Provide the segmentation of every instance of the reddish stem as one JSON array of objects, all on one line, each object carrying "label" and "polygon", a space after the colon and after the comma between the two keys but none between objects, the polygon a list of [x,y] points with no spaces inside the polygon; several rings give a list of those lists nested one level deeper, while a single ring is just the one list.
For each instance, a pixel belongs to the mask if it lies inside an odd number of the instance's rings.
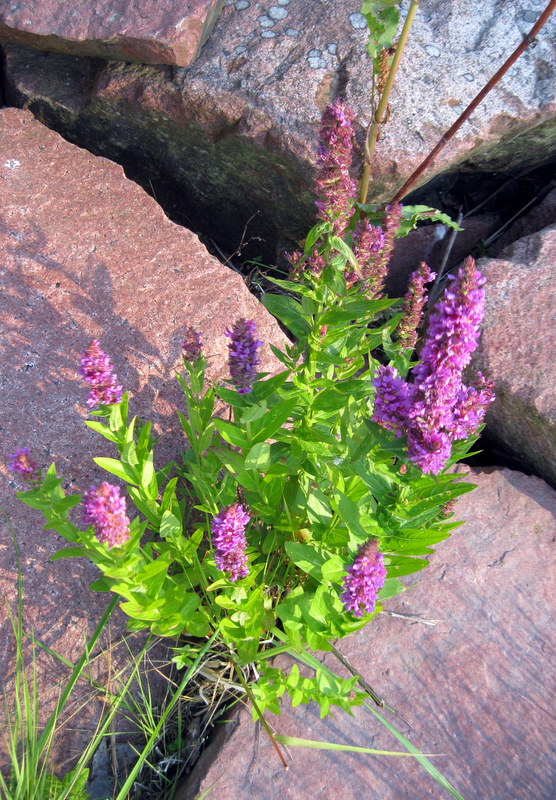
[{"label": "reddish stem", "polygon": [[556,0],[551,0],[533,27],[503,65],[475,97],[450,128],[441,138],[436,145],[399,190],[390,202],[393,203],[398,201],[407,194],[408,190],[418,179],[438,154],[480,103],[534,40],[537,34],[546,23],[556,7]]}]

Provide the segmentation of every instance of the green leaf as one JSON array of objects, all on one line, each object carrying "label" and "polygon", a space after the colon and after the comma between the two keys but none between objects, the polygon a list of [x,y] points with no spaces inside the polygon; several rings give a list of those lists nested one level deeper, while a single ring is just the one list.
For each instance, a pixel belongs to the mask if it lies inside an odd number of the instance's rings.
[{"label": "green leaf", "polygon": [[346,396],[342,394],[334,387],[325,389],[317,394],[312,404],[312,410],[319,412],[333,412],[343,408],[347,405],[347,401]]},{"label": "green leaf", "polygon": [[217,386],[215,390],[218,396],[225,402],[235,408],[242,408],[246,406],[245,396],[238,394],[237,390],[232,389],[222,386]]},{"label": "green leaf", "polygon": [[414,755],[424,769],[444,788],[457,800],[465,800],[434,766],[428,760],[410,741],[399,732],[369,703],[365,700],[364,704],[367,709],[370,710],[403,746]]},{"label": "green leaf", "polygon": [[351,248],[339,236],[332,236],[328,238],[331,248],[342,254],[348,263],[357,269],[359,268],[358,262]]},{"label": "green leaf", "polygon": [[65,516],[65,513],[71,508],[77,505],[81,502],[81,495],[69,495],[59,500],[52,504],[52,511],[62,516]]},{"label": "green leaf", "polygon": [[74,547],[66,547],[59,550],[50,556],[50,560],[54,561],[66,558],[75,557],[85,556],[87,551],[81,546],[76,546]]},{"label": "green leaf", "polygon": [[405,236],[412,230],[416,228],[418,221],[423,220],[439,222],[457,231],[463,230],[451,217],[435,208],[425,205],[417,205],[409,206],[402,207],[402,220],[397,233],[397,238]]},{"label": "green leaf", "polygon": [[267,405],[265,401],[255,404],[251,406],[247,406],[243,412],[242,412],[240,417],[241,423],[246,423],[254,421],[258,419],[264,415],[267,410]]},{"label": "green leaf", "polygon": [[[309,740],[285,735],[276,734],[275,738],[277,742],[288,746],[300,747],[312,749],[337,751],[346,752],[355,752],[378,755],[384,755],[402,757],[417,757],[417,754],[403,752],[380,750],[356,746],[337,744],[326,741]],[[432,755],[427,756],[432,758]],[[425,757],[420,754],[421,757]]]},{"label": "green leaf", "polygon": [[[153,453],[154,452],[150,451],[144,464],[141,474],[141,486],[144,488],[148,488],[153,480],[155,475],[153,457]],[[155,496],[150,499],[155,499],[157,492],[155,490]]]},{"label": "green leaf", "polygon": [[118,442],[119,438],[114,432],[112,432],[108,426],[102,423],[95,421],[90,420],[86,420],[85,423],[88,427],[97,432],[109,440],[113,442]]},{"label": "green leaf", "polygon": [[428,566],[428,561],[417,558],[391,557],[385,556],[385,562],[387,566],[387,571],[388,577],[399,577],[414,573]]},{"label": "green leaf", "polygon": [[346,571],[345,565],[340,556],[336,555],[323,563],[321,568],[323,580],[334,582],[338,581]]},{"label": "green leaf", "polygon": [[329,231],[330,227],[330,223],[323,221],[317,223],[308,233],[304,245],[304,250],[306,254],[311,254],[314,245],[322,235]]},{"label": "green leaf", "polygon": [[358,506],[349,497],[336,490],[335,495],[337,502],[338,514],[348,529],[356,538],[362,542],[368,539],[370,535],[361,524],[360,519],[360,514]]},{"label": "green leaf", "polygon": [[271,461],[271,445],[267,442],[259,442],[252,447],[245,459],[245,469],[250,470],[255,470],[264,472],[270,465]]},{"label": "green leaf", "polygon": [[273,437],[291,415],[299,400],[295,397],[287,400],[282,400],[278,403],[253,425],[252,430],[252,438],[255,443],[261,442]]},{"label": "green leaf", "polygon": [[137,476],[130,466],[126,465],[115,459],[103,457],[95,457],[93,459],[96,464],[106,471],[116,476],[129,483],[136,485],[139,483]]},{"label": "green leaf", "polygon": [[245,434],[236,424],[217,418],[214,421],[215,426],[219,433],[225,441],[232,445],[245,449],[249,448],[250,444],[249,440]]},{"label": "green leaf", "polygon": [[347,285],[342,271],[340,266],[334,266],[331,264],[324,268],[322,274],[322,278],[328,287],[339,297],[343,297],[346,295]]},{"label": "green leaf", "polygon": [[290,330],[292,334],[298,338],[303,338],[308,334],[310,329],[308,323],[304,318],[300,303],[288,296],[267,293],[262,298],[262,303],[269,312],[278,319]]},{"label": "green leaf", "polygon": [[182,532],[182,525],[179,519],[172,513],[168,509],[163,513],[160,525],[160,536],[165,539],[181,536]]},{"label": "green leaf", "polygon": [[258,401],[264,400],[278,390],[287,380],[290,374],[289,370],[277,374],[263,381],[256,381],[253,387],[253,394]]},{"label": "green leaf", "polygon": [[327,559],[311,545],[304,544],[296,542],[285,542],[285,549],[288,556],[303,572],[320,581],[322,577],[322,566]]},{"label": "green leaf", "polygon": [[381,590],[379,591],[378,596],[381,601],[397,595],[405,591],[406,587],[401,581],[396,578],[387,578]]}]

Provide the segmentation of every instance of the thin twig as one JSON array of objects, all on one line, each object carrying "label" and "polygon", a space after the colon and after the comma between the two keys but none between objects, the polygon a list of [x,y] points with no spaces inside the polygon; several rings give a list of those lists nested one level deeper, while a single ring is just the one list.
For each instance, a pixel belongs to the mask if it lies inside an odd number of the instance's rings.
[{"label": "thin twig", "polygon": [[522,207],[509,219],[504,223],[486,239],[483,242],[485,248],[489,247],[513,222],[521,216],[533,205],[537,202],[538,196],[536,195]]},{"label": "thin twig", "polygon": [[332,644],[332,652],[340,662],[344,666],[350,671],[352,675],[357,677],[358,679],[357,683],[367,692],[377,706],[383,708],[385,704],[384,700],[380,697],[362,676],[358,673],[345,656]]},{"label": "thin twig", "polygon": [[378,134],[386,112],[389,98],[395,79],[398,67],[401,60],[412,24],[419,5],[420,0],[412,0],[405,21],[396,49],[384,88],[377,108],[373,115],[365,147],[366,158],[360,183],[360,195],[359,199],[362,204],[366,203],[371,175],[371,167]]},{"label": "thin twig", "polygon": [[383,610],[381,613],[390,615],[390,616],[399,618],[406,619],[412,622],[419,622],[419,623],[431,626],[435,626],[441,620],[427,620],[417,615],[411,614],[407,614],[396,612]]},{"label": "thin twig", "polygon": [[529,33],[524,36],[522,41],[502,66],[480,91],[445,134],[441,138],[435,146],[398,191],[392,199],[391,203],[397,202],[406,195],[409,189],[419,178],[430,164],[487,95],[496,85],[515,62],[532,43],[540,30],[546,23],[556,7],[556,0],[551,0]]},{"label": "thin twig", "polygon": [[238,665],[235,663],[235,669],[239,679],[245,690],[262,724],[280,759],[285,770],[289,769],[288,765],[271,729],[263,715],[250,688],[249,687]]}]

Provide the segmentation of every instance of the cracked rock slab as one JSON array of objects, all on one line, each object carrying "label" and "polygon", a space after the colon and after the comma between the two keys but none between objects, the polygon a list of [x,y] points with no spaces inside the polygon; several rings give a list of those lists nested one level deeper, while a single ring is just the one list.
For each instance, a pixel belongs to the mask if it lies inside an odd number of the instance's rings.
[{"label": "cracked rock slab", "polygon": [[[554,724],[550,706],[556,685],[553,606],[556,492],[540,479],[505,469],[464,475],[479,487],[457,501],[455,519],[466,521],[431,556],[431,565],[414,580],[412,588],[387,603],[389,613],[382,613],[365,628],[336,645],[397,715],[376,709],[424,753],[435,754],[431,761],[464,798],[553,800],[556,760],[547,742],[553,738]],[[193,800],[207,791],[213,800],[286,800],[351,798],[355,800],[414,800],[448,795],[413,759],[288,747],[289,771],[285,771],[263,729],[252,722],[249,709],[243,709],[235,719],[221,726],[217,742],[208,750],[176,797],[180,800]],[[370,712],[359,706],[351,717],[339,710],[322,721],[314,704],[285,709],[281,717],[267,716],[274,730],[282,735],[378,749],[404,751],[398,743]],[[329,653],[324,662],[334,670],[343,670]]]},{"label": "cracked rock slab", "polygon": [[[171,182],[201,226],[214,228],[214,237],[233,253],[248,222],[247,238],[256,237],[250,253],[276,258],[286,249],[294,249],[314,218],[313,183],[320,119],[326,104],[340,94],[355,108],[359,149],[371,117],[371,66],[364,48],[368,37],[358,0],[299,0],[295,2],[236,0],[226,3],[213,32],[196,61],[186,69],[86,62],[6,47],[7,80],[12,103],[24,106],[69,138],[124,164],[143,165],[146,178],[161,175]],[[389,200],[529,30],[542,9],[528,0],[509,3],[498,0],[422,0],[391,98],[391,119],[382,128],[368,201]],[[538,36],[535,48],[529,48],[444,149],[421,184],[437,174],[458,169],[502,171],[541,163],[553,156],[556,133],[556,89],[554,55],[555,15]],[[360,148],[354,162],[354,172],[361,168]]]},{"label": "cracked rock slab", "polygon": [[486,414],[488,434],[500,442],[526,465],[556,487],[556,363],[554,357],[554,332],[556,328],[556,280],[554,268],[556,261],[556,224],[548,228],[519,240],[501,252],[497,259],[479,259],[478,266],[486,278],[486,306],[482,336],[474,363],[495,382],[496,399]]},{"label": "cracked rock slab", "polygon": [[170,64],[186,66],[197,57],[221,10],[224,0],[135,0],[131,3],[127,0],[28,0],[16,3],[11,0],[0,0],[0,38],[7,41],[49,51],[79,56],[154,64]]}]

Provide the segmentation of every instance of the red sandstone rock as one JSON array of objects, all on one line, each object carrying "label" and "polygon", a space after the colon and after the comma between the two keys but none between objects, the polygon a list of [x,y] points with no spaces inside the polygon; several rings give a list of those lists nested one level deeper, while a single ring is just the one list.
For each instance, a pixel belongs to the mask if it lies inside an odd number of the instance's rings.
[{"label": "red sandstone rock", "polygon": [[556,487],[556,364],[553,350],[556,325],[556,284],[554,268],[556,261],[556,225],[516,242],[501,253],[498,259],[481,259],[477,264],[487,279],[485,316],[482,336],[475,364],[495,381],[496,398],[487,415],[488,434],[503,444],[517,457]]},{"label": "red sandstone rock", "polygon": [[154,64],[169,64],[187,66],[195,59],[208,36],[221,10],[224,0],[155,0],[136,0],[132,4],[127,0],[73,0],[70,4],[64,0],[28,0],[23,3],[14,3],[10,0],[0,0],[0,38],[10,42],[30,46],[43,50],[88,57]]},{"label": "red sandstone rock", "polygon": [[[0,298],[0,384],[2,388],[0,506],[7,513],[22,553],[25,623],[39,640],[73,661],[82,653],[83,638],[93,631],[109,599],[86,588],[97,577],[95,568],[81,560],[47,561],[63,541],[52,532],[42,531],[42,516],[19,503],[14,492],[22,486],[5,468],[5,456],[17,447],[28,446],[43,467],[55,460],[67,491],[81,490],[104,475],[92,462],[93,455],[113,455],[109,444],[83,426],[87,389],[77,375],[80,354],[93,336],[111,356],[120,382],[130,391],[132,412],[154,420],[157,432],[163,436],[157,459],[159,467],[184,447],[175,412],[181,401],[173,370],[181,365],[180,350],[186,325],[201,330],[212,378],[224,376],[227,350],[224,328],[240,316],[255,319],[259,339],[279,345],[284,341],[276,322],[249,292],[240,276],[213,259],[193,233],[170,222],[156,203],[141,188],[124,177],[121,167],[73,146],[35,120],[29,112],[3,108],[0,112],[0,239],[2,287]],[[87,704],[58,745],[63,762],[80,753],[95,727],[100,705],[90,702],[90,690],[85,686],[76,697]],[[16,592],[16,559],[6,520],[0,515],[0,595],[14,608]],[[13,642],[6,614],[1,614],[0,684],[13,677]],[[55,701],[57,693],[46,694],[69,674],[49,657],[40,666],[40,698]],[[124,614],[117,614],[110,635],[115,642],[125,628]],[[112,653],[112,670],[129,660],[125,646]],[[262,369],[272,370],[276,363],[267,345],[262,351]],[[108,656],[96,662],[105,680],[108,670]]]},{"label": "red sandstone rock", "polygon": [[[418,576],[412,589],[387,603],[391,615],[382,612],[368,627],[338,644],[341,651],[398,715],[380,711],[423,752],[441,755],[430,760],[467,800],[553,799],[555,763],[549,744],[555,733],[550,706],[556,683],[553,611],[556,493],[539,479],[505,469],[471,474],[478,488],[458,501],[455,517],[466,521],[431,557],[431,566]],[[284,771],[262,728],[254,725],[247,710],[240,711],[239,718],[222,727],[217,745],[209,748],[177,797],[181,800],[193,800],[209,789],[212,800],[299,800],[303,798],[367,800],[419,800],[449,796],[412,759],[288,748],[289,772]],[[380,749],[401,750],[397,742],[367,710],[355,709],[353,718],[340,711],[320,722],[317,709],[311,705],[285,710],[281,717],[267,716],[278,734]],[[326,656],[326,664],[337,670],[333,657]]]}]

